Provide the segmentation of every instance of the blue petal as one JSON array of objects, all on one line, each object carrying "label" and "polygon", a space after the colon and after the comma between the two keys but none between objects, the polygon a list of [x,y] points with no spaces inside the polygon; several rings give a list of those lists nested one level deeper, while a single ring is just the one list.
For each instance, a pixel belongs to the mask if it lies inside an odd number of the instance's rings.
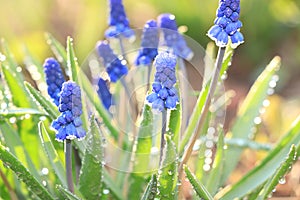
[{"label": "blue petal", "polygon": [[161,99],[159,98],[153,102],[152,105],[152,109],[162,112],[165,108],[164,107],[164,101]]},{"label": "blue petal", "polygon": [[242,43],[244,42],[244,38],[242,34],[242,32],[241,34],[238,30],[234,35],[231,36],[232,46],[231,44],[232,48],[236,48],[238,46]]},{"label": "blue petal", "polygon": [[153,103],[154,101],[158,99],[158,97],[156,93],[152,93],[146,97],[146,99],[149,103]]},{"label": "blue petal", "polygon": [[65,140],[67,135],[65,127],[63,127],[59,129],[55,136],[56,138],[55,139],[60,142],[64,141]]},{"label": "blue petal", "polygon": [[212,26],[208,32],[208,36],[213,40],[215,41],[217,38],[217,36],[221,33],[222,29],[219,25],[215,25],[213,26]]},{"label": "blue petal", "polygon": [[228,35],[223,29],[218,36],[216,41],[216,45],[220,47],[225,47],[227,45],[228,41]]}]

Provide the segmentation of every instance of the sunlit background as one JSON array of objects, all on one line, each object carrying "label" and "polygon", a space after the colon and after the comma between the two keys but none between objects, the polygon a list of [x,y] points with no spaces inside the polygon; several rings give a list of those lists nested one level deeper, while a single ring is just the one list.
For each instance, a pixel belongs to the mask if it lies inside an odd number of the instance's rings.
[{"label": "sunlit background", "polygon": [[[228,110],[228,117],[233,116],[240,99],[242,99],[257,76],[275,55],[281,55],[283,64],[279,73],[280,78],[276,91],[277,95],[270,97],[271,105],[268,109],[264,120],[261,137],[261,141],[275,141],[300,111],[300,22],[300,0],[241,0],[241,20],[243,24],[241,31],[245,37],[245,43],[236,50],[232,65],[228,72],[229,76],[226,85],[228,89],[234,89],[237,94],[229,108],[234,111]],[[63,44],[69,34],[74,38],[76,52],[80,63],[94,47],[96,42],[103,38],[104,32],[107,27],[108,4],[106,0],[44,0],[40,1],[32,0],[0,0],[0,36],[7,41],[20,64],[22,64],[24,47],[26,46],[38,61],[42,63],[44,59],[52,55],[44,37],[45,32],[50,32]],[[167,12],[173,13],[176,17],[179,26],[183,25],[188,28],[186,34],[196,40],[205,48],[210,39],[205,34],[214,21],[218,0],[123,0],[132,28],[142,28],[144,23],[149,19],[157,17],[160,13]],[[247,157],[254,165],[257,158],[248,152]],[[236,179],[245,171],[241,170],[241,174],[237,174]]]}]

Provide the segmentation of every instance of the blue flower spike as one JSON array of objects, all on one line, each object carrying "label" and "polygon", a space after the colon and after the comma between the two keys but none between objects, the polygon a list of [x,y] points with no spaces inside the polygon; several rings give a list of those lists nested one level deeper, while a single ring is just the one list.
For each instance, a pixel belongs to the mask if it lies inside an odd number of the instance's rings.
[{"label": "blue flower spike", "polygon": [[97,91],[98,95],[102,102],[104,106],[108,111],[110,107],[113,103],[112,95],[109,90],[107,83],[107,81],[100,77],[98,83],[98,89]]},{"label": "blue flower spike", "polygon": [[106,30],[105,35],[108,38],[117,38],[121,35],[127,38],[133,38],[134,36],[134,32],[129,26],[129,21],[126,15],[125,10],[123,5],[122,0],[109,0],[110,12],[109,21],[109,25],[110,27]]},{"label": "blue flower spike", "polygon": [[57,131],[56,136],[56,140],[62,142],[67,139],[72,140],[76,138],[79,140],[81,140],[85,137],[86,133],[82,126],[82,122],[80,117],[82,113],[81,91],[79,86],[75,82],[71,81],[63,82],[62,89],[60,94],[59,107],[58,107],[61,114],[57,119],[53,121],[51,126]]},{"label": "blue flower spike", "polygon": [[60,65],[56,59],[52,58],[47,58],[44,62],[43,66],[44,68],[45,77],[48,88],[47,90],[49,95],[53,101],[56,105],[57,106],[59,105],[59,101],[61,89],[62,89],[62,85],[65,81],[65,79],[62,71]]},{"label": "blue flower spike", "polygon": [[144,27],[143,32],[141,44],[141,49],[140,49],[137,57],[135,62],[136,66],[140,66],[141,65],[146,66],[150,66],[157,55],[158,54],[157,47],[158,49],[159,38],[157,24],[155,20],[150,20],[148,21],[147,21]]},{"label": "blue flower spike", "polygon": [[175,109],[179,101],[177,90],[174,86],[176,82],[175,68],[176,66],[176,57],[172,54],[164,52],[160,52],[156,57],[154,63],[156,70],[154,82],[152,85],[152,93],[146,97],[147,102],[152,105],[152,109],[161,112],[165,109]]},{"label": "blue flower spike", "polygon": [[128,69],[126,63],[126,61],[124,60],[119,59],[113,52],[107,41],[99,41],[96,46],[98,54],[102,60],[103,63],[110,78],[110,81],[113,82],[117,82],[122,76],[127,74],[128,73]]},{"label": "blue flower spike", "polygon": [[214,24],[210,29],[207,34],[211,39],[215,41],[216,45],[220,47],[225,47],[228,43],[230,38],[231,42],[231,48],[235,48],[244,42],[244,38],[242,34],[239,30],[242,26],[242,24],[240,20],[239,21],[240,7],[240,0],[220,0],[219,2],[219,6],[217,10],[217,15],[216,13],[217,18],[215,19]]},{"label": "blue flower spike", "polygon": [[184,38],[178,31],[176,20],[174,15],[167,13],[165,13],[158,16],[158,26],[163,29],[162,30],[163,32],[165,45],[172,50],[172,53],[187,60],[189,60],[193,57],[193,53],[191,49],[188,47]]}]

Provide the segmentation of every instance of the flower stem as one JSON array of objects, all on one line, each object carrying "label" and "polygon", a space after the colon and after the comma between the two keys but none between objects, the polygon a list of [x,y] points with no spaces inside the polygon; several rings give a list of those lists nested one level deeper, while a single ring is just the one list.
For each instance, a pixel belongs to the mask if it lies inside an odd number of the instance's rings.
[{"label": "flower stem", "polygon": [[188,77],[185,64],[183,59],[182,58],[178,58],[178,64],[181,72],[181,76],[178,77],[182,80],[179,81],[183,84],[180,84],[181,97],[182,105],[182,125],[181,132],[180,136],[183,136],[181,135],[186,128],[188,123],[188,90],[187,85],[185,81],[186,79],[187,81]]},{"label": "flower stem", "polygon": [[66,172],[68,188],[71,193],[74,193],[74,189],[72,173],[72,147],[71,140],[67,139],[66,138],[65,145],[65,160]]},{"label": "flower stem", "polygon": [[194,144],[199,137],[199,135],[201,131],[210,107],[213,96],[218,82],[220,71],[222,64],[225,52],[225,47],[220,47],[219,49],[214,71],[210,84],[209,92],[208,93],[204,106],[203,106],[197,129],[194,133],[189,142],[186,149],[183,154],[179,168],[179,178],[182,179],[183,165],[187,163],[192,153]]},{"label": "flower stem", "polygon": [[159,162],[161,168],[163,166],[161,166],[162,164],[163,151],[165,144],[165,138],[166,126],[167,112],[165,108],[162,112],[162,125],[161,136],[160,151],[160,157]]}]

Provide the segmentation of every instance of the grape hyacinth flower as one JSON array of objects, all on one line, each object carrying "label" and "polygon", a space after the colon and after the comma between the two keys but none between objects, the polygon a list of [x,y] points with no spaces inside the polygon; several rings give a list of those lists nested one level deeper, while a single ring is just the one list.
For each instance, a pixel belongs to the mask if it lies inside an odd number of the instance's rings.
[{"label": "grape hyacinth flower", "polygon": [[107,81],[100,77],[98,83],[98,88],[97,92],[99,97],[101,100],[104,106],[108,111],[110,107],[113,104],[112,95],[109,90],[108,86],[107,85]]},{"label": "grape hyacinth flower", "polygon": [[134,32],[129,26],[129,21],[126,15],[123,4],[122,5],[122,0],[109,0],[110,12],[109,21],[109,25],[110,27],[106,30],[105,35],[108,38],[115,38],[119,37],[120,34],[127,38],[130,38],[134,36]]},{"label": "grape hyacinth flower", "polygon": [[128,69],[126,65],[126,61],[124,59],[123,61],[118,58],[113,52],[113,51],[110,47],[107,41],[101,41],[99,42],[98,42],[96,47],[99,55],[101,58],[108,74],[111,82],[115,82],[121,78],[124,75],[128,73]]},{"label": "grape hyacinth flower", "polygon": [[138,67],[140,65],[149,66],[153,63],[152,62],[157,55],[158,53],[157,49],[159,40],[158,33],[157,24],[155,20],[150,20],[146,22],[146,23],[143,30],[143,34],[141,44],[141,49],[140,49],[137,57],[135,63]]},{"label": "grape hyacinth flower", "polygon": [[75,82],[71,81],[68,81],[62,84],[62,90],[60,94],[59,107],[58,107],[61,114],[57,119],[53,121],[51,126],[57,131],[56,136],[56,140],[61,142],[67,139],[71,140],[76,138],[80,140],[84,138],[86,134],[85,130],[82,127],[82,121],[80,117],[82,113],[81,91],[79,86]]},{"label": "grape hyacinth flower", "polygon": [[242,26],[242,24],[240,20],[239,21],[240,7],[240,0],[221,0],[219,1],[219,5],[216,16],[218,16],[217,17],[214,22],[215,25],[211,27],[209,31],[208,30],[208,35],[211,39],[215,41],[216,45],[220,47],[225,47],[228,43],[230,38],[232,45],[231,43],[232,48],[236,48],[239,45],[244,42],[244,38],[242,34],[239,30]]},{"label": "grape hyacinth flower", "polygon": [[175,55],[183,58],[189,60],[193,57],[193,53],[189,47],[188,47],[184,38],[178,31],[177,22],[176,24],[175,16],[171,14],[167,13],[165,13],[158,16],[158,24],[160,28],[162,28],[163,33],[165,45],[171,49]]},{"label": "grape hyacinth flower", "polygon": [[175,68],[176,64],[176,57],[173,55],[169,53],[164,52],[160,52],[155,59],[154,64],[156,71],[154,83],[152,85],[152,90],[153,92],[149,95],[148,95],[146,99],[148,103],[152,104],[152,109],[162,112],[165,109],[175,109],[177,104],[179,100],[176,88],[174,86],[176,82]]},{"label": "grape hyacinth flower", "polygon": [[47,58],[44,63],[43,65],[44,69],[46,82],[48,86],[48,88],[47,90],[49,95],[52,99],[54,103],[58,106],[59,104],[60,93],[61,91],[62,85],[65,81],[65,79],[62,71],[60,65],[56,59],[52,58]]}]

